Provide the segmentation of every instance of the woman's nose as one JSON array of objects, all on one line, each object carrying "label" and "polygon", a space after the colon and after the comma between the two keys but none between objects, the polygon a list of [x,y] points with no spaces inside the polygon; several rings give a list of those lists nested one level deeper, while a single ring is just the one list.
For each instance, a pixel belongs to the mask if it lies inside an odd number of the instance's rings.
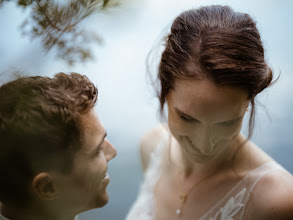
[{"label": "woman's nose", "polygon": [[106,139],[105,140],[105,145],[104,154],[106,158],[107,161],[109,161],[114,158],[117,154],[116,148]]},{"label": "woman's nose", "polygon": [[202,128],[201,131],[198,131],[196,136],[196,138],[197,136],[195,145],[203,154],[207,154],[209,153],[213,150],[214,146],[212,139],[211,133],[209,129],[207,128]]}]

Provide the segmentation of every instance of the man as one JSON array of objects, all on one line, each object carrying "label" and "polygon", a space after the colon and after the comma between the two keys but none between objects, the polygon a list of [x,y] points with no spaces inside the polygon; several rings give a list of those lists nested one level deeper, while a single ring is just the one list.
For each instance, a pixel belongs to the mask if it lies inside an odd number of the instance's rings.
[{"label": "man", "polygon": [[109,182],[109,177],[107,173],[107,162],[116,156],[116,150],[105,138],[107,134],[94,110],[98,94],[97,89],[88,78],[76,73],[67,74],[57,73],[54,78],[42,77],[24,77],[0,86],[0,191],[1,211],[0,219],[23,220],[73,220],[77,214],[87,210],[104,206],[108,200],[106,189]]}]

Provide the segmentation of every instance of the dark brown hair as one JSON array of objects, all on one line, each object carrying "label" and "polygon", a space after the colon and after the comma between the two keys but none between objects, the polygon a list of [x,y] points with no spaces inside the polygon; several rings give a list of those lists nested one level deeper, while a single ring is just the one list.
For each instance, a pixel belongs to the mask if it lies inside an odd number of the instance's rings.
[{"label": "dark brown hair", "polygon": [[1,175],[0,186],[0,201],[5,204],[18,205],[23,206],[30,198],[29,193],[30,185],[33,178],[38,172],[47,171],[55,171],[63,173],[70,173],[72,166],[73,156],[80,146],[80,141],[79,116],[88,112],[95,104],[98,93],[97,89],[88,78],[77,73],[72,73],[68,75],[64,73],[58,73],[53,78],[37,76],[35,77],[23,77],[5,84],[0,87],[0,171]]},{"label": "dark brown hair", "polygon": [[159,66],[158,77],[160,84],[160,88],[158,94],[160,102],[160,108],[162,113],[168,92],[173,89],[175,79],[190,78],[203,79],[207,78],[220,85],[234,86],[246,89],[248,93],[248,98],[251,104],[251,110],[249,124],[249,137],[251,137],[255,118],[255,96],[271,84],[273,75],[264,58],[264,50],[258,29],[255,22],[248,14],[235,12],[229,6],[224,6],[214,5],[186,11],[179,15],[174,21],[172,25],[170,34],[166,37],[165,48],[162,54]]}]

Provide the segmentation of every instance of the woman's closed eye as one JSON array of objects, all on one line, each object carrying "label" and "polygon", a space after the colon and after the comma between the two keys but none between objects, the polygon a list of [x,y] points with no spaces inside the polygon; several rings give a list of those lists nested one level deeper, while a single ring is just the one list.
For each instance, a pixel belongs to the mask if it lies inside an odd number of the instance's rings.
[{"label": "woman's closed eye", "polygon": [[191,123],[192,122],[196,122],[197,120],[193,118],[185,116],[186,115],[179,114],[180,117],[183,121]]},{"label": "woman's closed eye", "polygon": [[237,120],[230,120],[232,121],[227,121],[219,123],[223,126],[228,126],[226,127],[231,126],[235,124]]},{"label": "woman's closed eye", "polygon": [[175,108],[175,112],[178,117],[185,122],[191,123],[194,122],[198,122],[198,120],[192,117],[191,117],[188,115],[179,110],[180,109]]}]

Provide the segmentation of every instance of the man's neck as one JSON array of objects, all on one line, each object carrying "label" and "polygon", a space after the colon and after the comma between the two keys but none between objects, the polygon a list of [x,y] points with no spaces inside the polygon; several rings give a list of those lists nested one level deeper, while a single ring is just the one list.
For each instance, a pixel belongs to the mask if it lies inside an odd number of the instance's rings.
[{"label": "man's neck", "polygon": [[[46,220],[53,220],[51,219],[58,220],[74,220],[75,216],[76,215],[61,215],[53,214],[45,212],[39,211],[41,210],[35,211],[31,211],[30,209],[22,210],[24,209],[14,208],[8,207],[4,205],[1,205],[0,208],[0,212],[5,218],[13,220],[41,220],[39,219]],[[2,220],[1,217],[0,220]]]}]

